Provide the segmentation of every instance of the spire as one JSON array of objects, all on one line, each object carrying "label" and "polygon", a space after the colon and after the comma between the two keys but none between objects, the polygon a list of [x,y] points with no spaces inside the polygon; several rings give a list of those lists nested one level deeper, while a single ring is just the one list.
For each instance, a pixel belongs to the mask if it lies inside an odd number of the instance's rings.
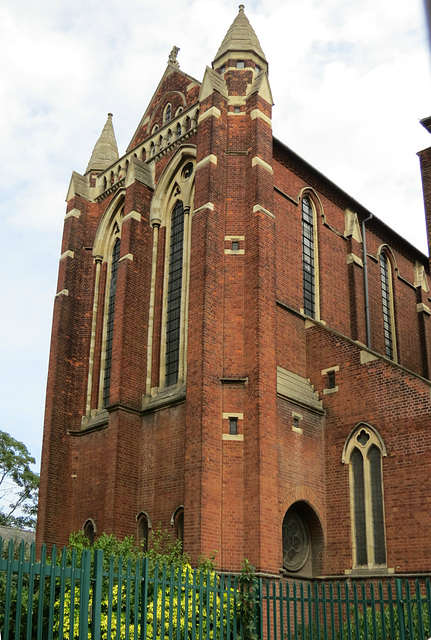
[{"label": "spire", "polygon": [[112,118],[112,114],[108,112],[108,118],[100,136],[95,145],[85,173],[88,173],[90,170],[95,171],[103,171],[120,158],[119,157],[118,149],[113,126]]},{"label": "spire", "polygon": [[244,6],[242,3],[239,7],[239,12],[229,29],[217,53],[213,62],[213,69],[222,57],[226,57],[226,54],[235,52],[243,55],[246,53],[257,55],[260,59],[266,63],[265,55],[261,47],[258,39],[244,11]]}]

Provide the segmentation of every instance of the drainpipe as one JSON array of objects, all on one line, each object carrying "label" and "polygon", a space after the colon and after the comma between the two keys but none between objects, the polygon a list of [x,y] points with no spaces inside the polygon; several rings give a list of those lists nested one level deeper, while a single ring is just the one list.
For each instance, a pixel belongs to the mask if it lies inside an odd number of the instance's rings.
[{"label": "drainpipe", "polygon": [[367,260],[366,241],[365,228],[365,224],[373,218],[373,214],[370,214],[368,218],[364,219],[362,222],[362,229],[363,251],[364,282],[365,311],[366,327],[366,335],[367,347],[371,349],[370,321],[369,302],[368,279]]}]

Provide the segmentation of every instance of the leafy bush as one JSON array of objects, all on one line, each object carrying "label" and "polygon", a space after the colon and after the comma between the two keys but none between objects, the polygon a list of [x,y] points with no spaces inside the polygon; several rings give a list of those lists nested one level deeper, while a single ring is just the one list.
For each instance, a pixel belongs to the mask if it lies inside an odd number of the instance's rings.
[{"label": "leafy bush", "polygon": [[[196,634],[202,633],[204,638],[209,631],[214,639],[220,636],[221,626],[226,634],[226,618],[234,619],[234,594],[225,592],[220,597],[220,578],[214,570],[214,558],[201,558],[197,569],[193,570],[188,556],[182,553],[181,543],[159,527],[153,534],[152,548],[146,553],[136,547],[132,537],[119,541],[113,536],[101,535],[92,547],[82,533],[71,534],[69,545],[69,554],[75,553],[79,564],[85,550],[90,551],[94,561],[95,552],[100,548],[103,552],[103,572],[101,607],[101,625],[102,637],[109,637],[119,629],[121,639],[133,634],[135,625],[142,622],[137,600],[141,582],[143,563],[146,558],[148,572],[146,620],[148,640],[154,638],[154,625],[156,629],[156,638],[163,638],[171,632],[175,638],[179,627],[182,638],[192,638],[194,625]],[[67,584],[64,599],[57,598],[55,605],[55,618],[54,635],[58,636],[61,623],[65,637],[79,639],[79,584],[72,598],[71,585]],[[63,618],[60,623],[60,610],[64,611]]]}]

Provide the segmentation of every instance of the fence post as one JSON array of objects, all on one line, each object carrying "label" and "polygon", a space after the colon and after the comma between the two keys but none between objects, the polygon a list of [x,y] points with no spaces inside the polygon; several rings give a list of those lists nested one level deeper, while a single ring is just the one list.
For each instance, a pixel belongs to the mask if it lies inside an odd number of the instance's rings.
[{"label": "fence post", "polygon": [[405,618],[403,602],[403,587],[401,579],[397,578],[395,581],[395,592],[397,609],[398,617],[398,624],[399,628],[400,640],[406,640],[406,633]]},{"label": "fence post", "polygon": [[92,606],[92,636],[93,640],[100,640],[101,636],[101,611],[102,593],[103,571],[103,550],[97,549],[94,553],[93,583]]},{"label": "fence post", "polygon": [[88,639],[88,634],[89,604],[90,598],[91,565],[91,554],[89,550],[85,549],[82,553],[81,562],[80,580],[79,599],[79,638]]},{"label": "fence post", "polygon": [[262,583],[262,579],[263,578],[259,577],[255,589],[255,625],[256,633],[259,639],[262,640],[263,636],[263,631],[262,608],[262,590],[263,588]]},{"label": "fence post", "polygon": [[[147,637],[147,618],[148,596],[148,558],[144,557],[142,565],[141,590],[140,600],[141,614],[141,624],[140,622],[141,631],[140,640],[145,640]],[[156,611],[153,607],[153,613],[156,617]],[[180,610],[180,607],[177,608]]]}]

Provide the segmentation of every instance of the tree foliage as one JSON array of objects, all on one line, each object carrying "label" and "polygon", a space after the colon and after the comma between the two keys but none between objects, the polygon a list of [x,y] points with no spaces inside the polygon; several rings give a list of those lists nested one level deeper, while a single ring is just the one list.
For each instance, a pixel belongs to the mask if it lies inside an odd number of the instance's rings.
[{"label": "tree foliage", "polygon": [[4,525],[29,529],[34,529],[36,524],[39,477],[31,468],[35,461],[24,444],[5,432],[0,431],[0,524]]}]

